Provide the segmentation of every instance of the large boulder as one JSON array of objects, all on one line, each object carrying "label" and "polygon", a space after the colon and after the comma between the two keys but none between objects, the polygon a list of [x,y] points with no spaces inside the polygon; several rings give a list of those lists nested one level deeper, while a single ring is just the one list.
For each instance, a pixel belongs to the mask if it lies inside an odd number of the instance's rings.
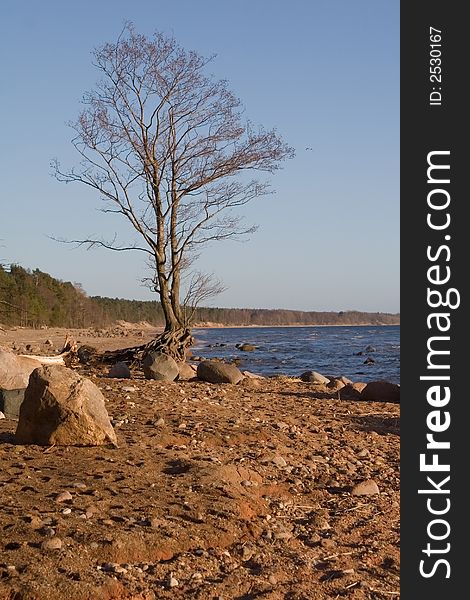
[{"label": "large boulder", "polygon": [[40,362],[32,358],[17,355],[4,349],[0,348],[0,388],[4,390],[10,390],[23,389],[27,387],[29,381],[29,377],[33,370],[41,366]]},{"label": "large boulder", "polygon": [[328,384],[330,380],[326,377],[317,372],[313,371],[307,371],[303,373],[302,373],[300,377],[301,381],[317,384]]},{"label": "large boulder", "polygon": [[202,361],[197,368],[197,375],[199,379],[212,383],[228,383],[235,384],[242,380],[244,377],[240,370],[235,365],[211,361]]},{"label": "large boulder", "polygon": [[386,381],[375,381],[367,383],[367,384],[362,391],[360,399],[373,401],[400,403],[400,386],[396,384]]},{"label": "large boulder", "polygon": [[149,352],[143,361],[142,365],[144,374],[146,379],[150,379],[168,381],[174,381],[179,374],[179,370],[178,365],[173,358],[165,354],[158,352]]},{"label": "large boulder", "polygon": [[15,437],[18,444],[95,446],[110,443],[117,445],[116,436],[105,407],[105,400],[100,390],[94,383],[62,365],[42,366],[32,372],[20,410],[19,419]]}]

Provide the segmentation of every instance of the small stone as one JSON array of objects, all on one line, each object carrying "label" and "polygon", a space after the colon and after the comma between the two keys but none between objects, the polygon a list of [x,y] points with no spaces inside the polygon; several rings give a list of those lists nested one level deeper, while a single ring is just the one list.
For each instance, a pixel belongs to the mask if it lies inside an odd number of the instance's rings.
[{"label": "small stone", "polygon": [[62,542],[59,538],[55,537],[50,537],[52,538],[43,541],[40,547],[44,550],[60,550],[62,547]]},{"label": "small stone", "polygon": [[50,527],[45,527],[42,531],[43,535],[53,538],[51,537],[55,536],[56,532],[54,528]]},{"label": "small stone", "polygon": [[129,368],[127,364],[123,362],[118,362],[112,366],[108,373],[108,377],[112,378],[123,379],[127,379],[131,378],[131,373]]},{"label": "small stone", "polygon": [[170,588],[176,587],[179,586],[179,581],[175,578],[172,575],[169,579],[169,583],[168,584]]},{"label": "small stone", "polygon": [[162,526],[162,521],[161,519],[157,517],[154,517],[150,519],[150,527],[156,529]]},{"label": "small stone", "polygon": [[292,538],[292,533],[287,531],[276,531],[274,534],[274,538],[278,540],[288,540]]},{"label": "small stone", "polygon": [[165,420],[161,417],[155,422],[155,426],[159,427],[163,427],[165,424]]},{"label": "small stone", "polygon": [[313,526],[318,530],[327,530],[331,528],[330,524],[329,523],[326,519],[326,518],[321,515],[315,515],[312,521]]},{"label": "small stone", "polygon": [[122,391],[128,393],[136,392],[137,390],[138,389],[134,386],[124,386],[123,388],[122,386]]},{"label": "small stone", "polygon": [[287,466],[287,462],[285,460],[282,456],[275,456],[272,460],[273,463],[280,468],[285,467]]},{"label": "small stone", "polygon": [[56,496],[55,501],[59,503],[66,501],[72,500],[73,498],[70,492],[69,491],[65,491],[60,493]]},{"label": "small stone", "polygon": [[95,515],[97,511],[97,509],[94,505],[87,507],[85,510],[85,515],[88,519]]},{"label": "small stone", "polygon": [[272,574],[271,574],[268,579],[269,583],[272,585],[276,585],[277,583],[277,578]]},{"label": "small stone", "polygon": [[3,412],[1,410],[0,413],[0,420],[3,419],[5,419],[6,418]]},{"label": "small stone", "polygon": [[128,572],[128,571],[124,566],[116,565],[114,567],[114,572],[117,573],[124,574]]},{"label": "small stone", "polygon": [[370,495],[379,494],[379,489],[377,484],[374,480],[370,479],[362,482],[354,486],[351,492],[352,495],[360,496],[363,495]]},{"label": "small stone", "polygon": [[65,515],[71,514],[71,512],[72,512],[70,508],[66,508],[62,510],[62,514]]},{"label": "small stone", "polygon": [[369,450],[365,449],[363,449],[356,455],[360,458],[366,458],[370,456],[370,454]]},{"label": "small stone", "polygon": [[29,523],[33,529],[38,529],[44,526],[45,525],[45,521],[44,521],[39,517],[35,515],[34,515],[27,517],[30,518]]}]

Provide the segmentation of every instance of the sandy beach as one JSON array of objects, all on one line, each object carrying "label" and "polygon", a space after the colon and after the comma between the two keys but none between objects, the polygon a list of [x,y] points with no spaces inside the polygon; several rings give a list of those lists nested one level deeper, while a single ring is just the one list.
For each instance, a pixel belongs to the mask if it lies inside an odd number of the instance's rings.
[{"label": "sandy beach", "polygon": [[[364,599],[390,599],[399,595],[399,404],[342,400],[339,392],[291,378],[246,379],[237,385],[145,380],[138,370],[127,380],[108,378],[106,369],[77,365],[75,370],[92,380],[102,391],[117,434],[119,447],[41,447],[14,444],[15,419],[0,419],[0,494],[2,499],[0,557],[0,598],[12,600],[101,600],[214,599],[325,600],[335,598]],[[150,339],[156,332],[150,328],[120,324],[110,330],[69,331],[81,344],[90,344],[101,350],[130,346]],[[60,348],[66,333],[65,329],[0,331],[0,347],[39,350]],[[374,480],[379,493],[358,496],[351,493],[358,483]]]}]

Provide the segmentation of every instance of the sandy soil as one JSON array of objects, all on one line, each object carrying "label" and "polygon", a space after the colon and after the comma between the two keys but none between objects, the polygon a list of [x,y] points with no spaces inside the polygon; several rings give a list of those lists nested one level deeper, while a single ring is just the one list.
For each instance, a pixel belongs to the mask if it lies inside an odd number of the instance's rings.
[{"label": "sandy soil", "polygon": [[[102,390],[118,436],[119,447],[82,448],[23,446],[14,444],[15,420],[0,420],[0,531],[0,598],[12,600],[106,600],[130,599],[265,600],[387,599],[399,597],[399,405],[345,401],[317,386],[286,378],[245,380],[238,385],[213,385],[201,382],[164,383],[146,380],[136,371],[132,380],[109,379],[104,372],[79,366],[78,370],[93,380]],[[146,342],[154,333],[150,328],[121,325],[112,331],[72,331],[79,341],[105,350]],[[59,349],[65,337],[64,330],[16,330],[0,331],[0,346],[47,350],[46,339]],[[352,496],[352,486],[370,478],[377,482],[379,495]]]}]

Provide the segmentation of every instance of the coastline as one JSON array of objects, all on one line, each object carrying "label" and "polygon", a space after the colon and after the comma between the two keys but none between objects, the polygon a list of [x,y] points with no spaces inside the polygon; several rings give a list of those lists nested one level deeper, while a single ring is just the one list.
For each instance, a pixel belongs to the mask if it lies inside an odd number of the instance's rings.
[{"label": "coastline", "polygon": [[306,324],[284,325],[232,325],[212,323],[206,324],[197,324],[192,327],[192,329],[228,329],[269,328],[267,329],[276,328],[301,328],[334,327],[399,327],[401,323],[385,324],[370,323],[340,324]]}]

